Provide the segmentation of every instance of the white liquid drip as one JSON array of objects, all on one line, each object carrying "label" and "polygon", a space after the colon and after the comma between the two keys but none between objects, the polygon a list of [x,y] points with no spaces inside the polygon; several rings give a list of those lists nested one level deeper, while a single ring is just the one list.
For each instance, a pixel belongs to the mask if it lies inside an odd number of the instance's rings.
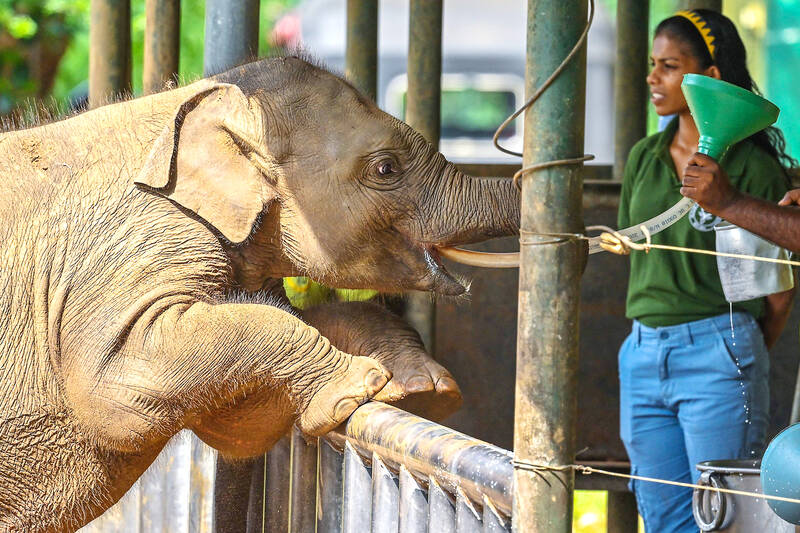
[{"label": "white liquid drip", "polygon": [[[732,343],[735,348],[735,336],[733,322],[733,303],[729,301],[729,306],[730,312],[729,310],[730,324]],[[741,374],[741,371],[738,372]],[[738,367],[738,362],[737,365]]]},{"label": "white liquid drip", "polygon": [[[739,377],[739,382],[744,402],[743,406],[745,413],[745,424],[751,424],[750,415],[750,409],[747,403],[745,386],[742,378],[743,374],[737,357],[735,353],[732,353]],[[732,347],[736,347],[735,334],[733,322],[733,303],[729,301],[729,311]],[[751,450],[751,455],[755,454],[755,450]]]}]

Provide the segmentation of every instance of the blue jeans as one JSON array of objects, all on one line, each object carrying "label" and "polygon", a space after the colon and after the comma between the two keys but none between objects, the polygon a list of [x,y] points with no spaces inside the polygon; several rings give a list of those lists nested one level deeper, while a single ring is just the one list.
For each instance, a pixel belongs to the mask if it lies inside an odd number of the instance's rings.
[{"label": "blue jeans", "polygon": [[[708,460],[760,457],[764,443],[769,409],[768,371],[769,367],[768,353],[759,326],[749,313],[733,314],[733,327],[735,338],[731,338],[730,318],[727,314],[674,326],[650,328],[634,320],[632,332],[621,346],[619,357],[621,436],[630,459],[632,473],[642,476],[686,482],[696,482],[699,476],[695,463]],[[691,511],[691,489],[635,480],[629,485],[635,496],[648,533],[698,532]]]}]

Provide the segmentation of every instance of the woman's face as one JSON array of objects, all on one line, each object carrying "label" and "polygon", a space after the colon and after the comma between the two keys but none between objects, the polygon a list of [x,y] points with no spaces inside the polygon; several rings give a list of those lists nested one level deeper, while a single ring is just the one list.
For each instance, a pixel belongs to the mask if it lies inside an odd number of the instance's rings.
[{"label": "woman's face", "polygon": [[656,113],[662,116],[682,113],[688,111],[688,107],[681,89],[681,84],[686,73],[696,73],[718,77],[718,70],[716,66],[712,66],[704,70],[696,58],[683,52],[682,44],[666,34],[659,34],[654,38],[651,60],[651,73],[646,77],[651,93],[651,101],[655,108]]}]

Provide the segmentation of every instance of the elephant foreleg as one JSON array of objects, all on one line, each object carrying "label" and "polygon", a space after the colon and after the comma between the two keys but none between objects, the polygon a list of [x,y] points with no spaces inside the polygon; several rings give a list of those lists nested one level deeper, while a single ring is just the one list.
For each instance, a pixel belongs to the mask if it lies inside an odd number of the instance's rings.
[{"label": "elephant foreleg", "polygon": [[374,399],[386,402],[433,420],[442,420],[457,410],[462,402],[461,392],[453,376],[427,353],[418,333],[400,317],[381,306],[367,302],[340,302],[316,306],[303,312],[303,319],[316,328],[338,348],[347,352],[376,359],[392,372],[393,377],[386,386]]},{"label": "elephant foreleg", "polygon": [[[196,304],[173,306],[148,324],[139,324],[131,330],[125,347],[100,375],[98,386],[79,388],[74,399],[81,410],[82,420],[109,447],[125,451],[138,449],[147,443],[187,427],[204,432],[203,420],[211,420],[248,394],[261,395],[266,390],[272,418],[262,421],[262,433],[280,436],[296,421],[302,430],[310,434],[325,433],[343,421],[354,409],[381,389],[390,375],[380,365],[367,358],[355,357],[334,348],[326,338],[289,313],[267,304]],[[226,435],[227,442],[247,442],[246,424],[238,435]]]}]

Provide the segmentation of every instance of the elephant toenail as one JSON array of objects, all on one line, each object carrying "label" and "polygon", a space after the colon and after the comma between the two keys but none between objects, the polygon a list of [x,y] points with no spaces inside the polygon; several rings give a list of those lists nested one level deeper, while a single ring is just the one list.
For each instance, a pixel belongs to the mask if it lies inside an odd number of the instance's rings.
[{"label": "elephant toenail", "polygon": [[436,388],[437,392],[442,393],[452,393],[452,392],[460,394],[460,388],[456,382],[452,377],[446,376],[442,376],[437,380],[436,384]]},{"label": "elephant toenail", "polygon": [[433,381],[428,376],[413,376],[406,381],[405,388],[408,394],[411,394],[429,391],[434,389]]},{"label": "elephant toenail", "polygon": [[371,369],[368,373],[365,379],[365,384],[367,388],[369,394],[372,395],[384,387],[390,378],[385,375],[384,373],[377,369]]},{"label": "elephant toenail", "polygon": [[354,399],[350,398],[346,398],[337,402],[334,412],[334,420],[337,422],[342,422],[348,417],[359,407],[359,403]]}]

